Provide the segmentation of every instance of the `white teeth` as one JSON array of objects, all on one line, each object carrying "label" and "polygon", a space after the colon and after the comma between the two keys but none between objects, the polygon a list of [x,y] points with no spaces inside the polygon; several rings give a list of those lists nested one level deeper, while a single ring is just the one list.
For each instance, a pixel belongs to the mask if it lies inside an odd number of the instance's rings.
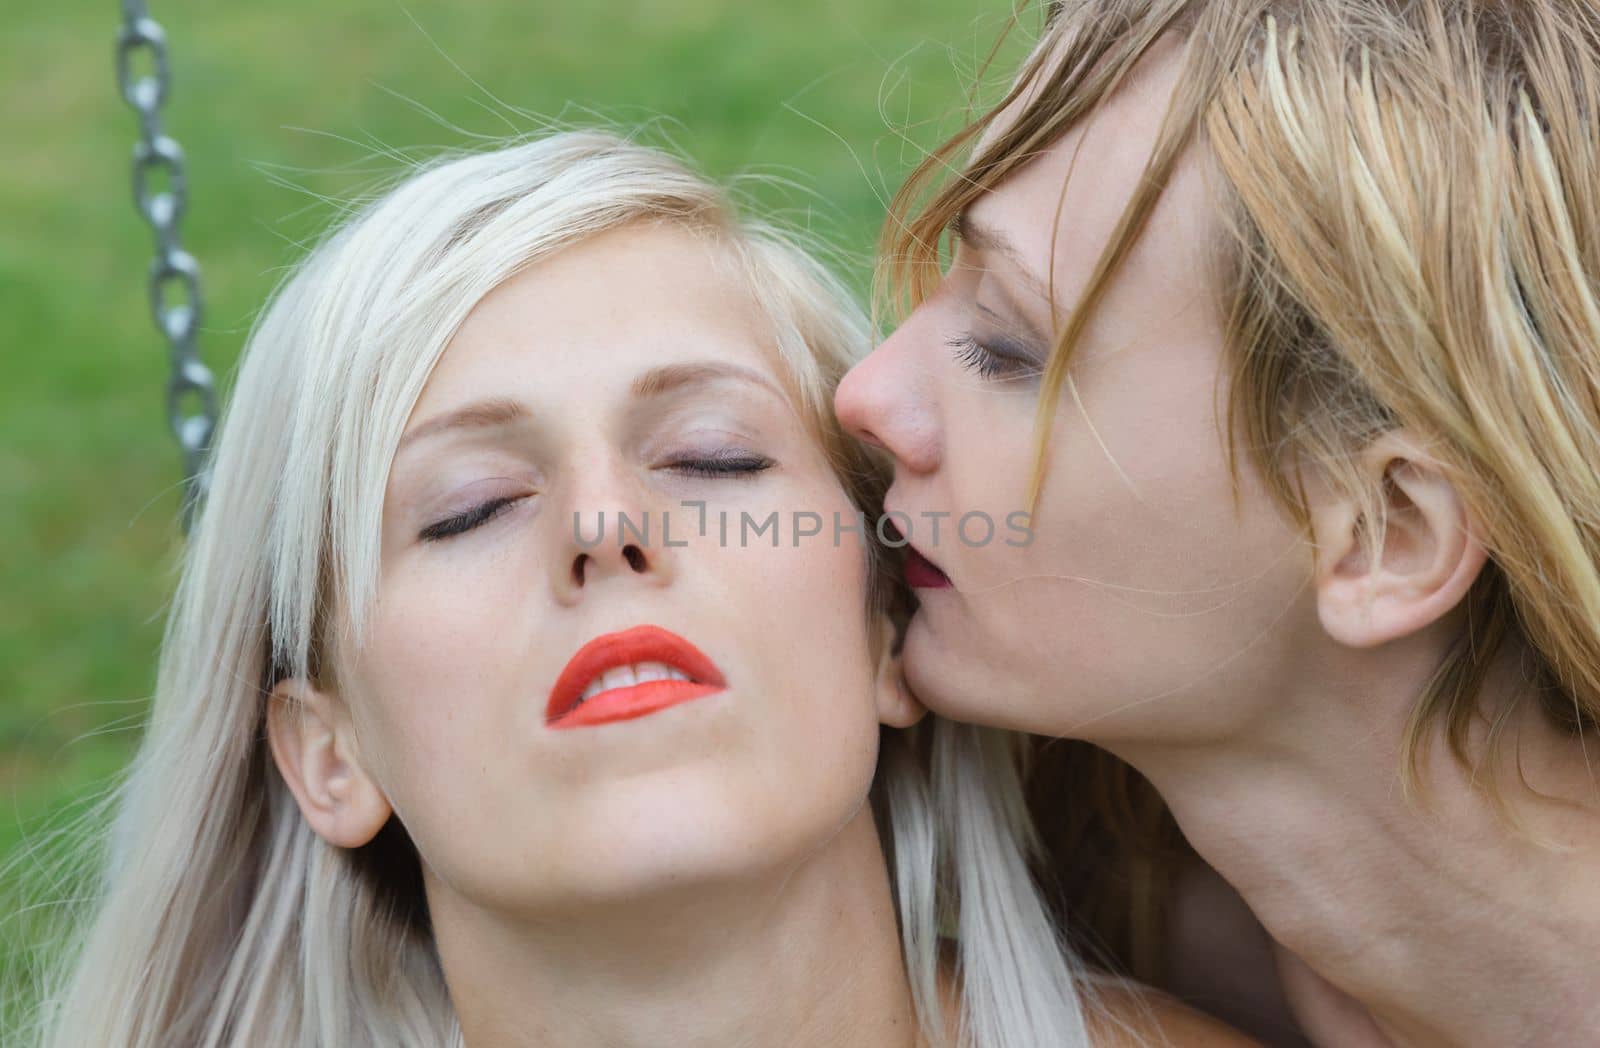
[{"label": "white teeth", "polygon": [[613,668],[598,676],[588,684],[578,702],[586,701],[603,692],[653,681],[666,680],[688,681],[691,677],[676,668],[660,662],[646,662]]},{"label": "white teeth", "polygon": [[602,691],[611,690],[619,688],[630,687],[638,682],[632,666],[619,666],[606,671],[602,678]]}]

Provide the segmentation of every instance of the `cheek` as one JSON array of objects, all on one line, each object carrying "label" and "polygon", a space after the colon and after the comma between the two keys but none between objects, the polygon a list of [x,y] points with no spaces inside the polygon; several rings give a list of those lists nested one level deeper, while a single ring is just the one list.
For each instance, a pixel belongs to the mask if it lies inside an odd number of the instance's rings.
[{"label": "cheek", "polygon": [[[865,608],[867,593],[866,549],[859,534],[842,530],[857,525],[856,513],[840,492],[820,488],[795,491],[774,504],[779,513],[778,545],[769,538],[733,541],[705,552],[716,561],[707,571],[726,585],[724,604],[739,638],[738,649],[759,657],[761,680],[770,697],[757,697],[773,726],[774,759],[803,777],[816,774],[805,767],[811,762],[855,764],[850,780],[869,775],[878,736]],[[796,510],[822,517],[820,534],[800,538],[794,525]],[[817,526],[814,519],[806,519],[805,531]]]},{"label": "cheek", "polygon": [[[1065,388],[1051,434],[1043,492],[1033,522],[1033,543],[1022,549],[998,541],[980,549],[958,547],[945,553],[964,592],[928,620],[923,652],[950,645],[977,652],[990,688],[1013,708],[979,718],[1039,730],[1081,730],[1092,717],[1100,734],[1135,724],[1140,716],[1169,717],[1172,707],[1155,700],[1203,691],[1275,649],[1259,642],[1277,628],[1303,583],[1305,567],[1298,536],[1244,460],[1237,501],[1217,421],[1214,366],[1200,346],[1185,351],[1131,352],[1074,367],[1077,393]],[[1032,399],[974,391],[947,415],[953,436],[945,460],[954,503],[1021,508],[1033,466]],[[953,656],[942,668],[958,677]],[[1062,696],[1065,681],[1073,682],[1070,700]]]},{"label": "cheek", "polygon": [[1118,603],[1158,615],[1196,615],[1215,605],[1220,590],[1241,590],[1282,552],[1294,536],[1244,457],[1236,486],[1221,421],[1226,392],[1217,385],[1218,352],[1209,345],[1186,343],[1176,337],[1152,347],[1086,359],[1077,373],[1080,397],[1064,397],[1053,437],[1041,517],[1054,522],[1036,553],[1042,558],[1074,565],[1078,573],[1120,587]]},{"label": "cheek", "polygon": [[[1176,589],[1208,584],[1253,559],[1240,523],[1217,419],[1214,355],[1195,345],[1085,357],[1074,365],[1050,432],[1042,494],[1034,516],[1035,541],[1021,550],[998,543],[953,554],[970,560],[980,573],[1004,569],[1011,578],[1016,566],[1033,562],[1039,569],[1131,587]],[[946,470],[955,512],[978,508],[1002,520],[1005,513],[1023,510],[1035,463],[1034,397],[958,380],[948,399]]]},{"label": "cheek", "polygon": [[[542,702],[527,674],[531,665],[526,636],[507,609],[525,607],[532,565],[478,564],[469,558],[445,556],[420,568],[386,578],[356,670],[356,691],[363,756],[427,863],[450,880],[466,881],[476,871],[493,871],[505,847],[517,845],[517,835],[504,832],[508,798],[528,795],[528,782],[517,782],[541,724]],[[531,808],[517,816],[535,824],[541,817]]]},{"label": "cheek", "polygon": [[480,558],[444,558],[386,582],[376,608],[363,672],[381,701],[384,718],[405,741],[401,750],[436,759],[464,760],[466,746],[478,744],[492,722],[496,734],[532,727],[523,721],[541,712],[531,681],[525,678],[529,663],[526,630],[515,609],[526,608],[530,590],[540,578],[531,548],[508,555]]}]

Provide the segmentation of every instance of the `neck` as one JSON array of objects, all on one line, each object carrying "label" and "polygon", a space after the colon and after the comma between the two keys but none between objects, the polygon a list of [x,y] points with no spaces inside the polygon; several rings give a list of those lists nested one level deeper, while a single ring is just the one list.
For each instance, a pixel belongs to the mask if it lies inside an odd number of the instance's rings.
[{"label": "neck", "polygon": [[[1408,713],[1435,663],[1432,652],[1363,652],[1369,672],[1324,673],[1284,690],[1269,720],[1227,742],[1193,747],[1113,747],[1154,783],[1197,852],[1235,887],[1287,956],[1285,985],[1304,1021],[1309,1011],[1352,1023],[1325,1043],[1368,1043],[1372,1031],[1395,1045],[1590,1043],[1600,1029],[1600,981],[1593,962],[1600,953],[1600,895],[1593,890],[1600,861],[1600,791],[1580,741],[1553,728],[1531,697],[1518,702],[1515,664],[1509,656],[1491,675],[1482,705],[1507,716],[1501,747],[1489,748],[1481,717],[1469,735],[1468,754],[1480,766],[1477,774],[1456,759],[1441,731],[1419,752],[1418,791],[1409,798],[1400,781]],[[1288,984],[1288,970],[1303,969],[1327,994],[1310,1004]]]},{"label": "neck", "polygon": [[515,921],[472,905],[431,880],[427,892],[440,956],[467,1048],[549,1045],[631,1048],[668,1043],[685,1048],[832,1044],[908,1048],[919,1043],[885,863],[869,808],[864,807],[836,837],[803,864],[734,882],[694,885],[582,912]]}]

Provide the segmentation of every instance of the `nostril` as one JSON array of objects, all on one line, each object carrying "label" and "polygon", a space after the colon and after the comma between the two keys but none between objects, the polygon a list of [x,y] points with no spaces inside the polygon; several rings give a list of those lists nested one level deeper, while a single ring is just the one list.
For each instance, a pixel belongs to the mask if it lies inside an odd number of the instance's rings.
[{"label": "nostril", "polygon": [[645,571],[647,566],[644,554],[636,545],[629,544],[623,549],[623,554],[631,569],[638,574]]},{"label": "nostril", "polygon": [[581,586],[584,581],[586,561],[589,559],[588,554],[579,554],[575,559],[572,566],[572,577],[575,584]]}]

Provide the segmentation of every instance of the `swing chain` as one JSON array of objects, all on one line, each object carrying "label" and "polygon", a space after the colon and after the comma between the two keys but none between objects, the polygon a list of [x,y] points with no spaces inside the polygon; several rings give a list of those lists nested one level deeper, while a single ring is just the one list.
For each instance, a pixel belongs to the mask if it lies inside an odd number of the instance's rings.
[{"label": "swing chain", "polygon": [[[170,68],[164,29],[148,15],[144,0],[122,0],[123,24],[117,38],[116,63],[121,95],[139,115],[141,136],[133,151],[132,182],[136,208],[155,234],[156,252],[149,271],[149,298],[155,324],[170,345],[172,368],[166,391],[166,409],[171,429],[183,452],[186,486],[181,526],[187,534],[194,510],[209,488],[210,472],[207,455],[218,412],[214,376],[199,358],[196,345],[203,305],[200,269],[197,260],[182,248],[179,226],[187,206],[188,184],[183,150],[164,130],[161,111],[171,89]],[[185,415],[183,400],[190,396],[199,398],[200,411]],[[135,62],[146,63],[154,72],[135,74]],[[155,188],[163,178],[165,189]]]}]

